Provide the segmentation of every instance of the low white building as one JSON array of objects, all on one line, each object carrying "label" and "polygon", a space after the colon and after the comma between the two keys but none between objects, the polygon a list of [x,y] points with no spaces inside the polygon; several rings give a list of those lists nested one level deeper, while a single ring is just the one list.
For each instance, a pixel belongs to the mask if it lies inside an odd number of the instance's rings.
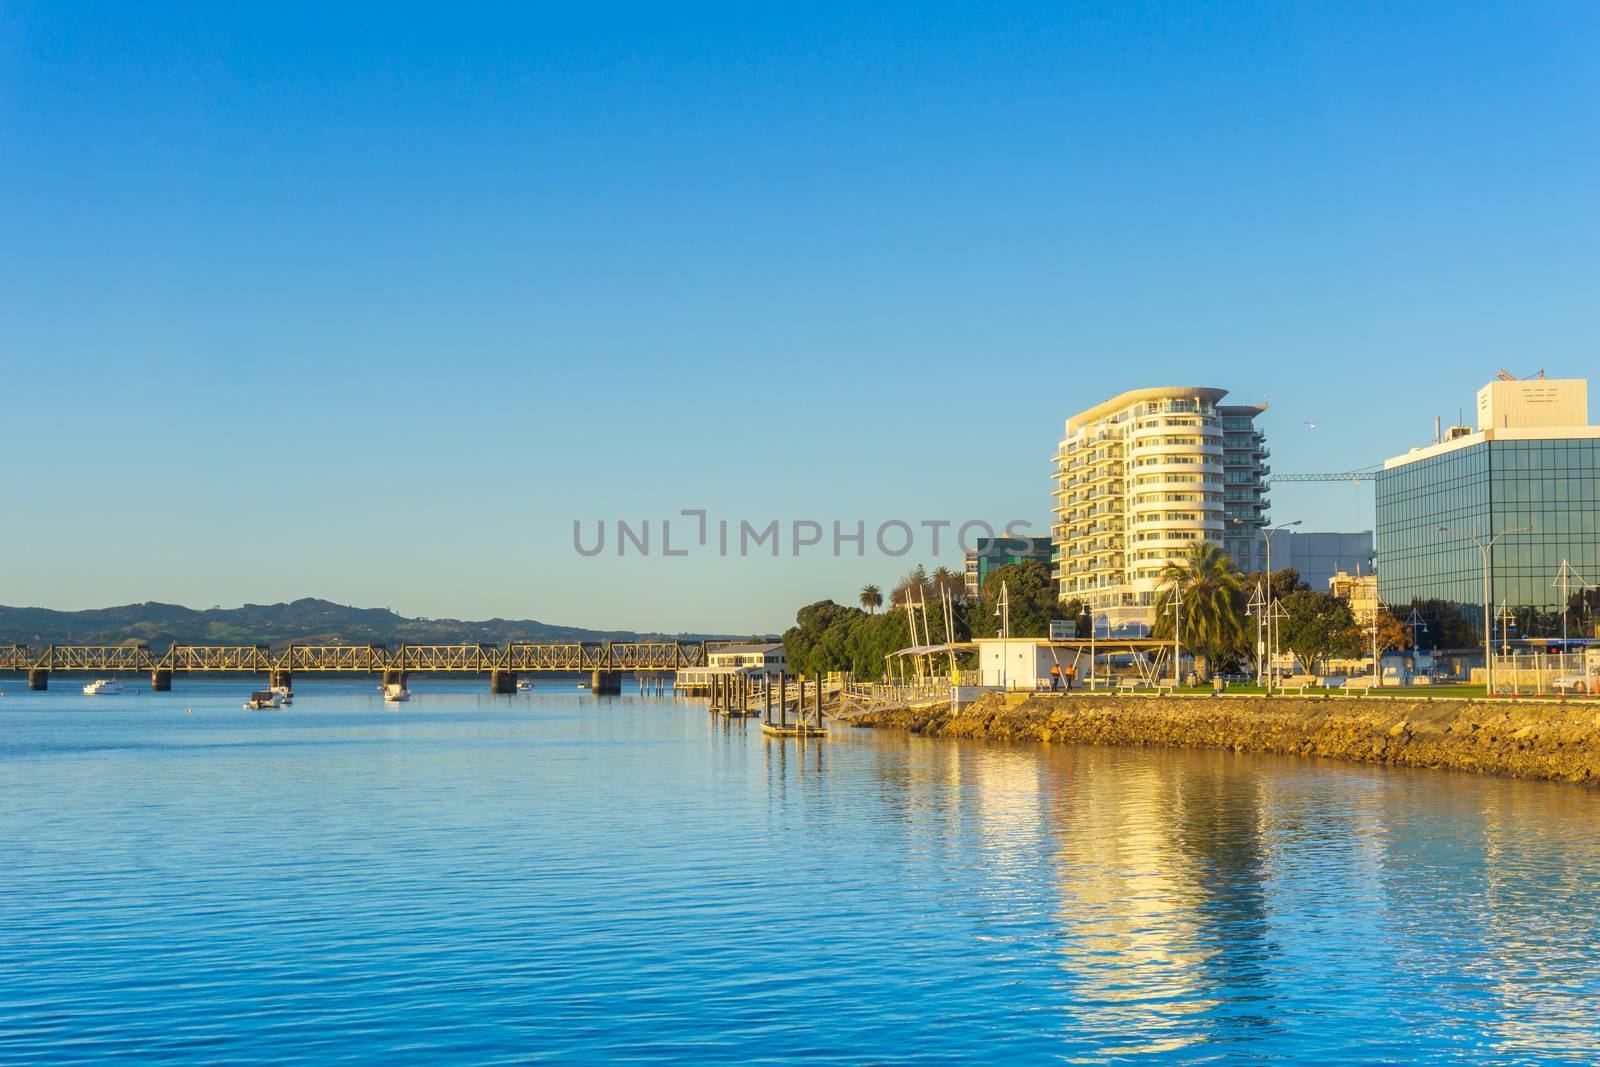
[{"label": "low white building", "polygon": [[715,675],[742,675],[758,678],[777,678],[787,670],[784,647],[781,642],[767,643],[735,644],[712,648],[707,654],[708,666],[701,668],[686,668],[677,670],[674,685],[680,691],[708,690]]},{"label": "low white building", "polygon": [[[1064,688],[1070,679],[1073,688],[1081,688],[1090,675],[1093,657],[1098,657],[1100,665],[1096,673],[1102,684],[1109,678],[1114,657],[1123,664],[1119,669],[1124,675],[1151,671],[1170,647],[1167,642],[1144,638],[1100,638],[1092,643],[1087,639],[1055,640],[1037,637],[1015,637],[1004,639],[996,637],[975,639],[979,660],[978,683],[979,687],[1029,691],[1051,689],[1053,684],[1052,668],[1059,667]],[[1136,657],[1147,666],[1141,668],[1130,665]]]},{"label": "low white building", "polygon": [[976,640],[979,662],[979,685],[1015,690],[1049,689],[1052,683],[1051,667],[1059,667],[1065,684],[1065,678],[1070,670],[1075,670],[1079,677],[1087,676],[1090,658],[1076,648],[1044,638],[981,638]]}]

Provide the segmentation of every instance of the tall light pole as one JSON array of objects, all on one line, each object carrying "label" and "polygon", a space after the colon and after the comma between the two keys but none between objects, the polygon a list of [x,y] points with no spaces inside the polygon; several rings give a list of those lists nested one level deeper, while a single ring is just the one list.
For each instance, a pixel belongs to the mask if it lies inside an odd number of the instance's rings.
[{"label": "tall light pole", "polygon": [[1095,671],[1096,655],[1096,619],[1092,607],[1086,606],[1086,613],[1091,624],[1090,645],[1091,657],[1089,667],[1088,687],[1092,692],[1095,688],[1096,675]]},{"label": "tall light pole", "polygon": [[[1281,656],[1281,620],[1286,617],[1286,613],[1283,609],[1281,603],[1274,601],[1270,606],[1268,618],[1268,629],[1271,657],[1274,662]],[[1272,676],[1269,669],[1267,695],[1271,696],[1271,680]]]},{"label": "tall light pole", "polygon": [[1001,619],[1000,628],[1000,634],[1002,642],[1002,689],[1008,692],[1009,668],[1009,600],[1007,583],[1003,580],[1001,593],[995,615]]},{"label": "tall light pole", "polygon": [[1180,678],[1181,642],[1180,644],[1182,591],[1178,580],[1174,578],[1172,601],[1171,605],[1174,616],[1174,646],[1173,651],[1174,663],[1173,686],[1175,693],[1180,684]]},{"label": "tall light pole", "polygon": [[1406,623],[1411,628],[1413,639],[1413,645],[1411,669],[1415,670],[1420,657],[1418,635],[1418,629],[1427,630],[1427,625],[1414,604]]},{"label": "tall light pole", "polygon": [[1440,534],[1452,533],[1470,540],[1479,548],[1482,557],[1483,573],[1483,609],[1486,682],[1486,695],[1493,696],[1493,662],[1492,657],[1493,625],[1491,620],[1492,604],[1491,575],[1491,553],[1494,545],[1503,537],[1532,532],[1532,526],[1502,531],[1491,536],[1487,544],[1475,535],[1453,527],[1441,525],[1436,531]]},{"label": "tall light pole", "polygon": [[1580,594],[1590,587],[1581,574],[1572,565],[1568,559],[1563,559],[1553,585],[1559,584],[1562,590],[1562,654],[1564,658],[1568,652],[1568,616],[1570,612],[1570,579],[1577,578]]},{"label": "tall light pole", "polygon": [[[1243,526],[1248,525],[1262,530],[1264,537],[1266,550],[1267,598],[1269,637],[1269,643],[1276,644],[1271,629],[1278,617],[1271,609],[1274,602],[1272,594],[1272,536],[1282,530],[1301,525],[1303,520],[1295,520],[1272,527],[1261,527],[1242,519],[1235,518],[1230,520],[1233,524]],[[1272,666],[1268,666],[1266,692],[1270,696],[1272,688]]]},{"label": "tall light pole", "polygon": [[1380,667],[1378,643],[1378,627],[1379,617],[1375,609],[1371,622],[1371,626],[1373,661],[1373,675],[1372,682],[1373,686],[1382,686],[1382,681]]},{"label": "tall light pole", "polygon": [[1263,633],[1263,624],[1267,603],[1264,583],[1259,580],[1247,605],[1248,613],[1255,617],[1257,630],[1256,655],[1258,667],[1257,685],[1262,686],[1266,660],[1266,648]]}]

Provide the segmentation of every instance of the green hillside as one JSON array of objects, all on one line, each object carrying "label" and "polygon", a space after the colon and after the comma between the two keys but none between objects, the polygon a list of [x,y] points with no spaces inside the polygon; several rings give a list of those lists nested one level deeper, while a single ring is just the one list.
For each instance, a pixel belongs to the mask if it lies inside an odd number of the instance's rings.
[{"label": "green hillside", "polygon": [[533,620],[471,620],[407,618],[387,609],[357,608],[308,597],[288,603],[202,610],[153,602],[79,611],[0,606],[0,643],[20,643],[36,648],[52,644],[117,644],[136,641],[161,650],[171,644],[259,644],[279,647],[292,643],[342,643],[396,645],[403,643],[492,643],[669,639],[696,640],[719,635],[638,633],[631,631],[604,631],[547,624]]}]

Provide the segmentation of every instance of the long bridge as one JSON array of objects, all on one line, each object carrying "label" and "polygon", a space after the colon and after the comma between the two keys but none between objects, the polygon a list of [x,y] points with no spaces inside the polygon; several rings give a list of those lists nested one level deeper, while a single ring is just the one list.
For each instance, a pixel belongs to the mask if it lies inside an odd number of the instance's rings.
[{"label": "long bridge", "polygon": [[622,673],[661,672],[707,665],[706,642],[656,642],[604,642],[477,644],[403,644],[393,651],[382,645],[308,644],[290,645],[278,652],[261,645],[173,645],[160,654],[141,644],[99,645],[50,645],[37,651],[20,644],[0,645],[0,669],[27,673],[29,689],[47,689],[50,672],[84,672],[100,674],[150,672],[152,690],[169,691],[176,673],[266,673],[271,685],[290,686],[296,673],[370,674],[403,684],[411,672],[488,675],[492,693],[514,693],[520,673],[589,672],[594,693],[620,693]]}]

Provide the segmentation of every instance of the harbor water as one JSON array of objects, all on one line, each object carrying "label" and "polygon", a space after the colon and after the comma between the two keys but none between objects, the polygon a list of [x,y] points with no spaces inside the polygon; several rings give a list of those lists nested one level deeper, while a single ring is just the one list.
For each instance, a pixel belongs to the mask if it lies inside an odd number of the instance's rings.
[{"label": "harbor water", "polygon": [[413,680],[413,701],[387,706],[371,683],[301,681],[292,707],[250,713],[239,706],[255,682],[183,678],[169,692],[86,697],[72,678],[36,694],[8,677],[0,703],[0,1062],[639,1063],[1600,1062],[1600,793],[1580,787],[1224,753],[961,743],[837,727],[825,742],[765,739],[756,723],[714,720],[699,700],[581,693],[569,681],[496,697],[483,684]]}]

